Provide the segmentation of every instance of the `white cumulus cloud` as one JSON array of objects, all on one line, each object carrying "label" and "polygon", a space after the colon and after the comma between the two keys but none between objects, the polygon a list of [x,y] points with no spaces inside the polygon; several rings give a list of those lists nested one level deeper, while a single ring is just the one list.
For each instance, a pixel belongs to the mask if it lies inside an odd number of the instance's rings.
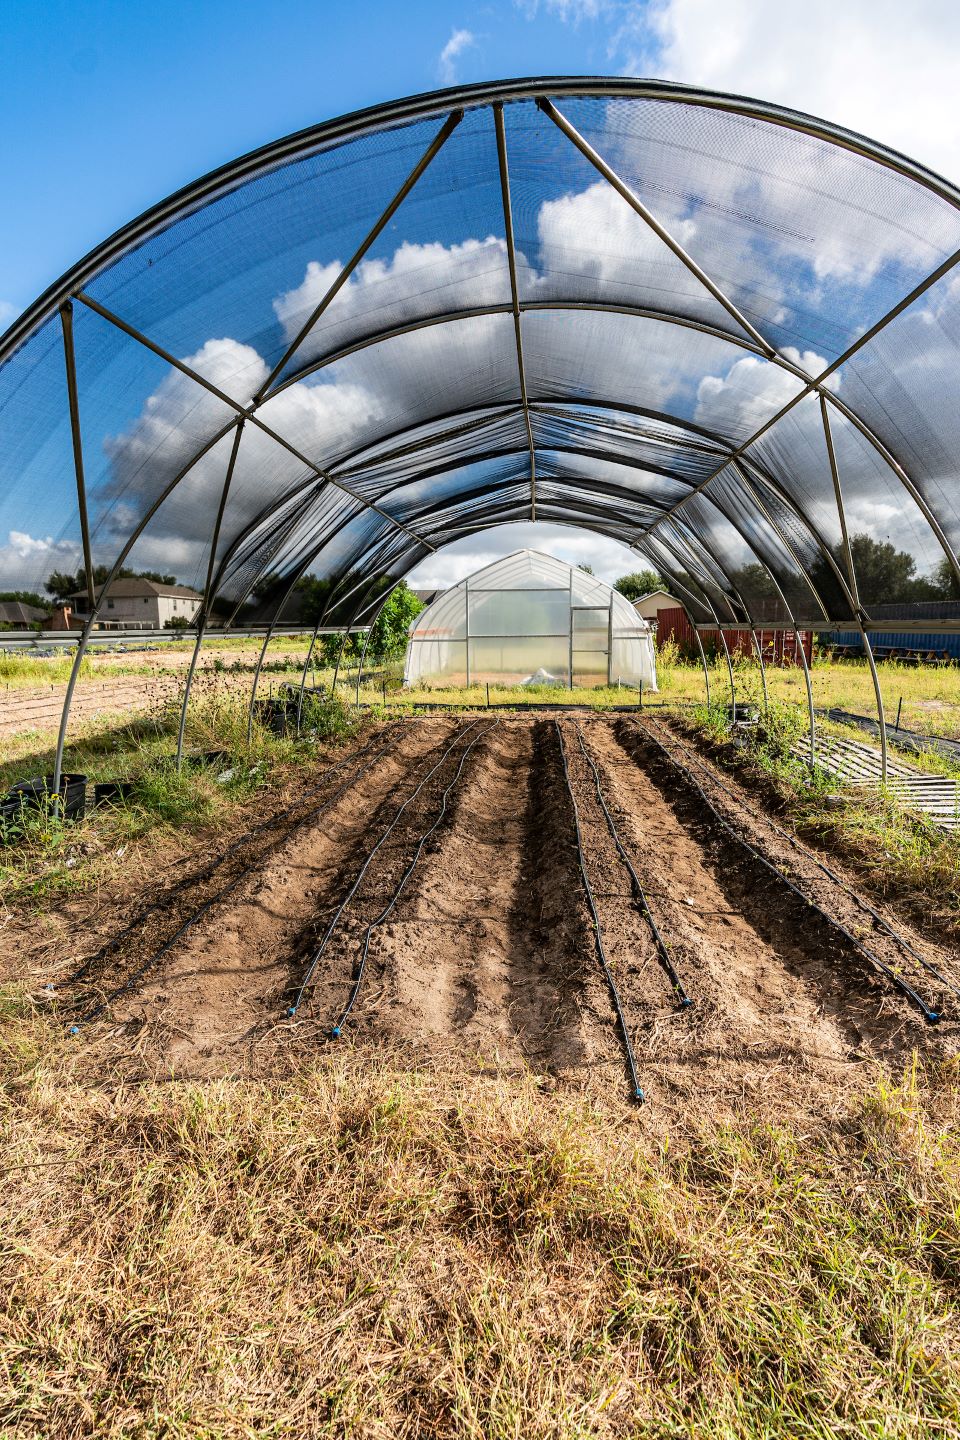
[{"label": "white cumulus cloud", "polygon": [[448,86],[454,84],[456,80],[456,62],[461,53],[476,43],[476,36],[467,29],[460,28],[454,30],[440,53],[438,60],[438,75],[442,84]]},{"label": "white cumulus cloud", "polygon": [[24,531],[9,530],[6,545],[0,545],[0,589],[29,589],[43,593],[43,583],[53,570],[75,570],[80,561],[80,546],[74,542],[47,537],[35,537]]},{"label": "white cumulus cloud", "polygon": [[955,102],[960,73],[960,8],[946,0],[916,0],[908,7],[891,0],[848,0],[843,6],[828,0],[783,0],[774,6],[756,4],[756,0],[666,0],[652,8],[630,3],[621,7],[612,34],[627,72],[649,74],[775,101],[839,123],[879,140],[960,181],[960,111]]},{"label": "white cumulus cloud", "polygon": [[[505,239],[491,235],[448,246],[438,243],[402,243],[390,258],[363,261],[331,302],[297,353],[297,365],[335,349],[341,337],[348,340],[367,330],[383,331],[444,310],[510,303],[511,296]],[[323,298],[343,267],[339,259],[326,263],[310,260],[300,285],[277,298],[273,308],[290,344]]]}]

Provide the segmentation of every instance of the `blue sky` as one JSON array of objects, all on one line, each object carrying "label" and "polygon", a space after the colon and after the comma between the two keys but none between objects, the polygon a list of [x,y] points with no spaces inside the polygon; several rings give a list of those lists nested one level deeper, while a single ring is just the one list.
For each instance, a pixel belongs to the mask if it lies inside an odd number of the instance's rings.
[{"label": "blue sky", "polygon": [[6,219],[0,230],[0,303],[9,319],[86,250],[138,212],[203,172],[276,136],[376,102],[462,80],[554,73],[654,73],[779,100],[845,122],[955,175],[960,168],[960,127],[954,102],[960,70],[960,20],[952,0],[919,0],[908,8],[882,0],[850,0],[840,9],[824,0],[786,0],[774,7],[759,0],[619,0],[497,0],[483,4],[420,0],[402,5],[376,0],[347,5],[289,0],[271,7],[245,0],[43,0],[1,0],[0,185]]},{"label": "blue sky", "polygon": [[[880,138],[960,180],[960,109],[954,104],[960,72],[960,9],[941,0],[919,0],[907,10],[889,0],[809,0],[771,5],[752,0],[502,0],[480,5],[435,3],[330,5],[291,0],[272,8],[242,0],[159,0],[153,4],[50,0],[42,5],[0,0],[0,119],[7,142],[0,150],[5,222],[0,229],[0,329],[80,255],[143,209],[198,175],[281,134],[384,100],[461,81],[547,73],[651,74],[756,95],[812,111]],[[533,542],[614,575],[623,567],[624,551],[596,538],[519,529],[463,544],[461,559],[446,551],[424,580],[443,583],[506,549]]]},{"label": "blue sky", "polygon": [[86,250],[141,210],[206,171],[281,134],[397,96],[435,89],[453,80],[549,73],[606,73],[610,67],[611,28],[607,18],[565,22],[556,11],[522,9],[508,0],[485,5],[437,3],[340,5],[292,0],[270,7],[244,0],[162,0],[148,4],[46,0],[43,4],[2,1],[3,81],[0,91],[0,122],[8,142],[0,150],[0,186],[7,218],[0,230],[0,302],[20,310]]}]

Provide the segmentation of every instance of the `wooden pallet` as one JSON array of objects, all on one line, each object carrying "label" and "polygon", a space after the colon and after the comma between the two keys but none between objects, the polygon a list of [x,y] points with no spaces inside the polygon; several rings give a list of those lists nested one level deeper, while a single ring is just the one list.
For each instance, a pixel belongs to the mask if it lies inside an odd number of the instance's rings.
[{"label": "wooden pallet", "polygon": [[[887,787],[905,807],[929,818],[935,825],[948,830],[960,830],[960,791],[957,780],[923,773],[903,763],[888,758]],[[843,786],[877,787],[881,781],[881,752],[864,743],[830,736],[820,736],[817,740],[816,755],[817,763],[836,777]],[[809,745],[802,741],[793,746],[793,752],[803,760],[809,760]]]}]

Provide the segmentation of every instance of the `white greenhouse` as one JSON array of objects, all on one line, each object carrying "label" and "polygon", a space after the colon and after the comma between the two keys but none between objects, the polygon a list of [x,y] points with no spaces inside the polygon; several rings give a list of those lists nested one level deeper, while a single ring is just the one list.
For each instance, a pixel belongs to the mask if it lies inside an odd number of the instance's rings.
[{"label": "white greenhouse", "polygon": [[407,686],[426,682],[460,686],[486,682],[504,684],[556,684],[573,688],[622,683],[656,691],[655,659],[651,628],[624,597],[599,579],[547,555],[526,548],[490,564],[438,596],[410,625],[404,677]]}]

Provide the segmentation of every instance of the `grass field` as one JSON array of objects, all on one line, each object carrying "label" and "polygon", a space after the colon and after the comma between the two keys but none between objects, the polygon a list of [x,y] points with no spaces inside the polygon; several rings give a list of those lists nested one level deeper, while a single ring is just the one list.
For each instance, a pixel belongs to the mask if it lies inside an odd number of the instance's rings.
[{"label": "grass field", "polygon": [[[902,699],[901,725],[922,733],[960,738],[960,666],[918,667],[892,661],[881,663],[879,673],[888,722],[892,724]],[[812,668],[814,706],[823,709],[836,707],[872,716],[877,712],[871,676],[865,661],[815,658]],[[81,681],[108,675],[180,674],[187,662],[193,644],[188,639],[143,652],[93,652],[84,663]],[[486,686],[480,683],[467,689],[430,686],[399,692],[403,666],[398,662],[385,666],[371,666],[361,689],[361,700],[368,704],[382,698],[382,680],[386,678],[392,701],[485,704]],[[706,698],[702,666],[683,662],[670,645],[658,652],[658,701],[699,705]],[[602,706],[635,701],[637,691],[622,687],[568,691],[560,687],[491,686],[491,699],[503,703],[554,699]],[[0,688],[24,688],[65,682],[71,663],[67,657],[38,657],[0,654]],[[232,637],[212,642],[202,655],[214,672],[252,673],[262,642],[258,637]],[[280,636],[270,643],[263,672],[267,679],[299,679],[307,652],[307,637]],[[806,705],[806,689],[801,669],[789,666],[767,668],[770,698]],[[759,699],[762,693],[758,666],[751,661],[738,661],[734,667],[738,698]],[[726,704],[729,698],[729,678],[725,661],[716,658],[709,667],[712,698]],[[313,665],[310,683],[330,684],[333,668]],[[345,693],[355,688],[356,669],[346,665],[339,675]]]},{"label": "grass field", "polygon": [[427,1436],[447,1440],[571,1440],[622,1436],[744,1440],[953,1436],[960,1430],[960,1113],[955,1068],[866,1077],[858,1095],[814,1115],[784,1100],[779,1116],[756,1117],[748,1100],[722,1120],[661,1114],[638,1126],[601,1095],[546,1087],[544,1079],[409,1068],[398,1055],[320,1057],[280,1079],[236,1081],[89,1085],[79,1056],[21,995],[8,991],[0,1045],[4,1097],[0,1417],[4,1434],[178,1440],[308,1436]]},{"label": "grass field", "polygon": [[[248,801],[252,792],[313,758],[312,746],[279,739],[255,724],[251,750],[246,745],[246,706],[241,694],[218,690],[216,668],[190,708],[187,750],[227,749],[230,758],[217,768],[235,772],[224,786],[206,769],[177,775],[171,765],[177,722],[177,708],[171,704],[130,720],[73,724],[64,765],[97,781],[140,775],[149,776],[137,806],[95,815],[80,829],[47,824],[36,828],[28,844],[0,849],[0,892],[19,889],[34,873],[46,876],[40,890],[97,883],[107,859],[130,833],[142,834],[152,827],[201,824]],[[800,824],[841,841],[845,835],[867,862],[916,893],[935,887],[938,900],[955,894],[958,881],[953,843],[903,820],[902,812],[888,799],[862,800],[830,810],[825,799],[831,788],[825,779],[811,790],[805,772],[797,771],[785,791]],[[902,694],[902,725],[932,734],[960,737],[960,668],[918,669],[889,662],[879,668],[891,722]],[[377,715],[384,704],[401,710],[419,703],[485,706],[487,688],[403,690],[400,664],[372,669],[360,688],[360,704]],[[812,671],[815,705],[872,714],[873,692],[869,672],[864,662],[817,660]],[[600,708],[637,702],[637,693],[624,687],[571,691],[556,687],[490,687],[491,704],[578,703]],[[659,656],[659,693],[646,703],[697,709],[705,697],[703,670],[667,650]],[[52,769],[55,735],[25,733],[5,739],[0,785]],[[801,670],[790,667],[767,670],[769,697],[778,713],[794,712],[799,736],[807,697]],[[305,654],[283,636],[268,653],[260,694],[282,683],[299,682]],[[219,669],[229,668],[242,687],[256,662],[260,641],[237,639]],[[758,666],[741,662],[734,668],[738,699],[759,702],[761,694]],[[7,669],[21,667],[17,683],[36,682],[37,669],[65,666],[65,660],[7,656]],[[724,661],[710,667],[711,697],[718,708],[729,702],[729,677]],[[344,706],[356,700],[356,671],[343,670],[337,692]],[[313,670],[310,683],[329,687],[334,672],[330,668]],[[950,763],[933,758],[919,762],[929,769],[953,774]],[[711,721],[714,732],[723,724],[718,711]],[[107,665],[109,657],[99,656],[90,665]],[[170,669],[172,656],[158,657]],[[789,774],[778,762],[780,779]],[[837,729],[821,719],[823,730]],[[190,646],[182,641],[183,661]]]}]

